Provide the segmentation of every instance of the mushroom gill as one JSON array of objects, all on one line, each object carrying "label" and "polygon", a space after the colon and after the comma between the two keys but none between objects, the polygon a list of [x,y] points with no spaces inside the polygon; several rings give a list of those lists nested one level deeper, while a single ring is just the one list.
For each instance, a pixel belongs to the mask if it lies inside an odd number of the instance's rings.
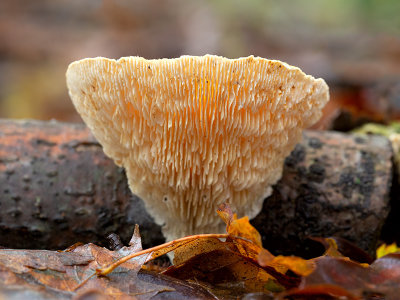
[{"label": "mushroom gill", "polygon": [[143,199],[147,209],[158,224],[164,225],[163,232],[168,240],[191,234],[222,231],[224,226],[214,211],[219,203],[228,202],[238,214],[253,217],[260,211],[263,201],[271,192],[271,186],[280,179],[284,160],[301,138],[302,129],[309,127],[320,118],[322,108],[329,99],[328,88],[324,81],[305,74],[299,69],[278,61],[250,57],[235,59],[207,55],[202,57],[184,56],[174,59],[147,60],[139,57],[127,57],[116,60],[104,58],[89,58],[72,63],[67,70],[67,83],[70,96],[77,110],[102,146],[106,154],[126,170],[131,191]]}]

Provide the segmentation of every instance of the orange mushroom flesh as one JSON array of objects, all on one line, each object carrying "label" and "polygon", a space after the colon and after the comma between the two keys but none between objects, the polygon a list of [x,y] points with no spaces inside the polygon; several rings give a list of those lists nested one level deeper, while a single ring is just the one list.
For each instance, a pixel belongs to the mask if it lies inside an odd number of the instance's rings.
[{"label": "orange mushroom flesh", "polygon": [[328,88],[324,81],[305,74],[299,69],[278,61],[250,57],[235,59],[208,55],[200,57],[186,56],[175,59],[148,60],[138,57],[128,57],[117,60],[102,58],[85,59],[72,63],[67,70],[67,83],[70,96],[78,112],[103,147],[105,153],[119,165],[125,168],[131,191],[144,200],[146,208],[158,224],[163,225],[163,232],[167,241],[190,234],[222,232],[225,227],[214,211],[219,203],[228,202],[238,214],[253,217],[260,212],[263,201],[271,192],[271,186],[280,179],[284,160],[301,138],[302,129],[310,126],[320,118],[322,108],[329,99]]}]

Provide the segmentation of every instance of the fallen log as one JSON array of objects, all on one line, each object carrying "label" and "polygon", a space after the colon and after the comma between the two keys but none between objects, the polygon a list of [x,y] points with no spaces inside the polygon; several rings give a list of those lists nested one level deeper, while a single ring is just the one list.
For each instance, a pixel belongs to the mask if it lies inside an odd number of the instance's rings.
[{"label": "fallen log", "polygon": [[392,152],[390,144],[386,138],[376,135],[366,136],[346,134],[335,132],[306,131],[303,140],[286,160],[282,180],[275,186],[273,195],[265,201],[262,212],[253,220],[253,224],[263,233],[263,244],[269,249],[275,249],[284,254],[295,252],[299,255],[306,255],[307,248],[304,242],[308,237],[323,237],[334,236],[347,239],[374,256],[382,227],[390,210],[389,203],[389,198],[392,182]]},{"label": "fallen log", "polygon": [[129,191],[123,169],[116,167],[114,163],[104,155],[101,147],[83,124],[66,124],[54,122],[0,120],[0,245],[7,247],[22,248],[62,249],[76,242],[96,242],[105,243],[105,237],[112,232],[118,233],[126,243],[136,222],[140,226],[144,246],[164,242],[160,228],[145,211],[143,202]]},{"label": "fallen log", "polygon": [[[5,247],[22,248],[62,249],[76,242],[92,242],[104,245],[108,233],[115,232],[127,243],[135,223],[140,225],[142,240],[145,247],[162,243],[163,239],[160,226],[156,225],[145,210],[142,200],[130,193],[123,170],[115,166],[113,162],[104,155],[100,146],[83,124],[69,124],[56,122],[0,120],[0,245]],[[275,188],[274,194],[265,201],[263,211],[252,221],[263,236],[263,242],[271,249],[297,251],[307,236],[340,236],[348,239],[370,253],[375,249],[381,229],[389,211],[389,196],[392,174],[392,151],[388,139],[378,136],[359,136],[330,132],[306,131],[303,140],[286,160],[283,177]]]}]

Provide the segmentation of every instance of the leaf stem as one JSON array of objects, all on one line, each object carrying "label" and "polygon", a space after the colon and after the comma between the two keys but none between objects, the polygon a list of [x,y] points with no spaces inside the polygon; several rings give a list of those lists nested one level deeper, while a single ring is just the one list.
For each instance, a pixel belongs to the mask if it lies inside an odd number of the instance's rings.
[{"label": "leaf stem", "polygon": [[[164,252],[160,255],[167,253],[175,249],[174,246],[178,247],[181,245],[175,245],[183,242],[187,242],[198,239],[217,238],[227,238],[231,235],[227,234],[200,234],[188,236],[171,241],[151,248],[139,251],[139,252],[132,253],[119,259],[113,263],[105,267],[100,268],[96,269],[96,276],[106,276],[122,264],[135,257],[139,256],[167,248],[171,247],[172,249],[166,252]],[[151,256],[151,258],[145,261],[148,261],[157,257],[157,256]]]},{"label": "leaf stem", "polygon": [[74,291],[75,291],[81,287],[88,282],[89,279],[96,275],[96,272],[95,272],[89,276],[76,286],[73,290]]}]

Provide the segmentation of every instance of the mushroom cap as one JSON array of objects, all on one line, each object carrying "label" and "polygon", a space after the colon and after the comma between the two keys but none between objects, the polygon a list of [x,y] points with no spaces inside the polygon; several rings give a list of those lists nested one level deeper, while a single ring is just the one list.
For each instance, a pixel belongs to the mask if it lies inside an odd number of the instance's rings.
[{"label": "mushroom cap", "polygon": [[158,224],[163,225],[163,232],[168,240],[190,234],[222,231],[224,226],[214,211],[219,203],[228,202],[238,214],[253,217],[261,210],[263,201],[271,192],[271,186],[280,179],[285,158],[300,140],[302,129],[309,127],[320,118],[322,108],[329,99],[328,87],[324,81],[305,74],[300,69],[279,61],[269,60],[253,56],[235,59],[208,55],[200,57],[184,56],[174,59],[147,60],[140,57],[125,57],[118,60],[103,58],[91,58],[73,62],[67,70],[67,84],[70,96],[78,112],[103,147],[105,153],[126,170],[131,191],[143,199],[147,209]]}]

